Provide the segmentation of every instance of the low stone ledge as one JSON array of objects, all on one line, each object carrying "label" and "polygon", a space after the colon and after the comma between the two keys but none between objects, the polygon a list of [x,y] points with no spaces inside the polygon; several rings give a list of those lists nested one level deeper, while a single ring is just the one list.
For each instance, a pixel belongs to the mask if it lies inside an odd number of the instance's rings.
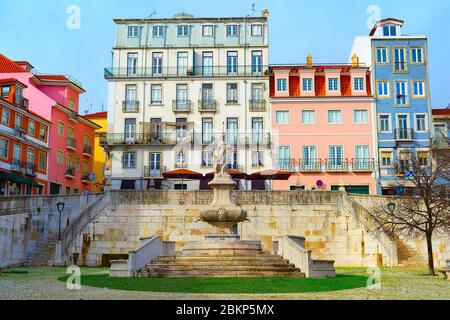
[{"label": "low stone ledge", "polygon": [[440,269],[438,270],[437,270],[439,277],[443,279],[446,279],[450,280],[450,269]]},{"label": "low stone ledge", "polygon": [[111,266],[109,272],[109,276],[112,277],[130,277],[132,276],[129,270],[128,269],[128,260],[111,260]]}]

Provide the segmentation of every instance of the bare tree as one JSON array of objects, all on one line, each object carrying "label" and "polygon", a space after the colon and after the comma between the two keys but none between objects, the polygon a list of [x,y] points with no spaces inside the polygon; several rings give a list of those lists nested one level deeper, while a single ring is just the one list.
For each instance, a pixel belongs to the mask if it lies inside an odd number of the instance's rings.
[{"label": "bare tree", "polygon": [[418,156],[409,154],[407,157],[403,157],[396,166],[397,172],[402,175],[397,182],[399,186],[410,186],[404,196],[398,198],[390,203],[375,207],[372,211],[373,216],[378,222],[383,230],[393,236],[398,236],[402,235],[406,237],[419,236],[425,237],[427,245],[428,261],[428,270],[430,275],[435,275],[434,264],[432,239],[435,234],[443,232],[448,232],[450,229],[450,205],[449,196],[450,166],[448,154],[437,155],[433,160],[430,156],[424,158],[423,154]]}]

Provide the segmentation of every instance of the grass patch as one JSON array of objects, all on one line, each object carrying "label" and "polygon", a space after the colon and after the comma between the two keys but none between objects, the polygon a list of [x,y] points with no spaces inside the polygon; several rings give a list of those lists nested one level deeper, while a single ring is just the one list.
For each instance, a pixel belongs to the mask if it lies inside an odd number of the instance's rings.
[{"label": "grass patch", "polygon": [[[337,275],[337,278],[323,279],[291,278],[114,278],[107,275],[99,274],[95,275],[85,275],[81,277],[81,285],[103,288],[132,291],[137,291],[181,293],[204,293],[229,294],[233,293],[240,294],[265,294],[288,293],[304,293],[338,291],[365,287],[367,283],[367,276],[357,275]],[[64,276],[57,279],[60,281],[66,281],[69,276]]]},{"label": "grass patch", "polygon": [[3,270],[0,274],[9,275],[17,275],[26,274],[30,273],[26,270],[13,269],[9,270]]}]

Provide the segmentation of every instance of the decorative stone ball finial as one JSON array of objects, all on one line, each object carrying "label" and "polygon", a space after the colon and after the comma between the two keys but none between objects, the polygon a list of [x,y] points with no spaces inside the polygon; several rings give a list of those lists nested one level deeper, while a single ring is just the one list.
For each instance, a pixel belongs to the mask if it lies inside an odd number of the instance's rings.
[{"label": "decorative stone ball finial", "polygon": [[307,65],[307,66],[311,67],[313,63],[313,58],[311,54],[312,53],[309,53],[306,59]]},{"label": "decorative stone ball finial", "polygon": [[352,57],[352,66],[355,67],[359,66],[359,58],[355,53]]}]

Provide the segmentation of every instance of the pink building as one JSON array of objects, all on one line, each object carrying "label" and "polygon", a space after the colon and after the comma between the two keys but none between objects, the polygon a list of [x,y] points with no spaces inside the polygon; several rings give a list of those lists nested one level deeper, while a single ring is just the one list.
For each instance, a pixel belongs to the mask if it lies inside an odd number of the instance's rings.
[{"label": "pink building", "polygon": [[49,189],[46,193],[59,194],[80,193],[84,191],[91,192],[92,186],[89,175],[93,172],[93,150],[95,131],[99,126],[79,114],[79,95],[85,92],[80,83],[66,76],[60,75],[41,75],[33,73],[33,68],[27,61],[13,61],[0,54],[0,79],[14,78],[27,86],[23,90],[23,95],[29,102],[27,107],[33,112],[51,122],[49,133],[48,181]]},{"label": "pink building", "polygon": [[356,61],[353,65],[312,65],[312,58],[308,57],[306,65],[281,66],[271,66],[270,90],[272,113],[272,127],[275,145],[274,156],[275,169],[295,172],[288,181],[273,181],[273,189],[278,190],[301,189],[312,190],[338,190],[341,186],[351,193],[376,194],[373,109],[373,99],[371,88],[369,68],[360,66]]}]

